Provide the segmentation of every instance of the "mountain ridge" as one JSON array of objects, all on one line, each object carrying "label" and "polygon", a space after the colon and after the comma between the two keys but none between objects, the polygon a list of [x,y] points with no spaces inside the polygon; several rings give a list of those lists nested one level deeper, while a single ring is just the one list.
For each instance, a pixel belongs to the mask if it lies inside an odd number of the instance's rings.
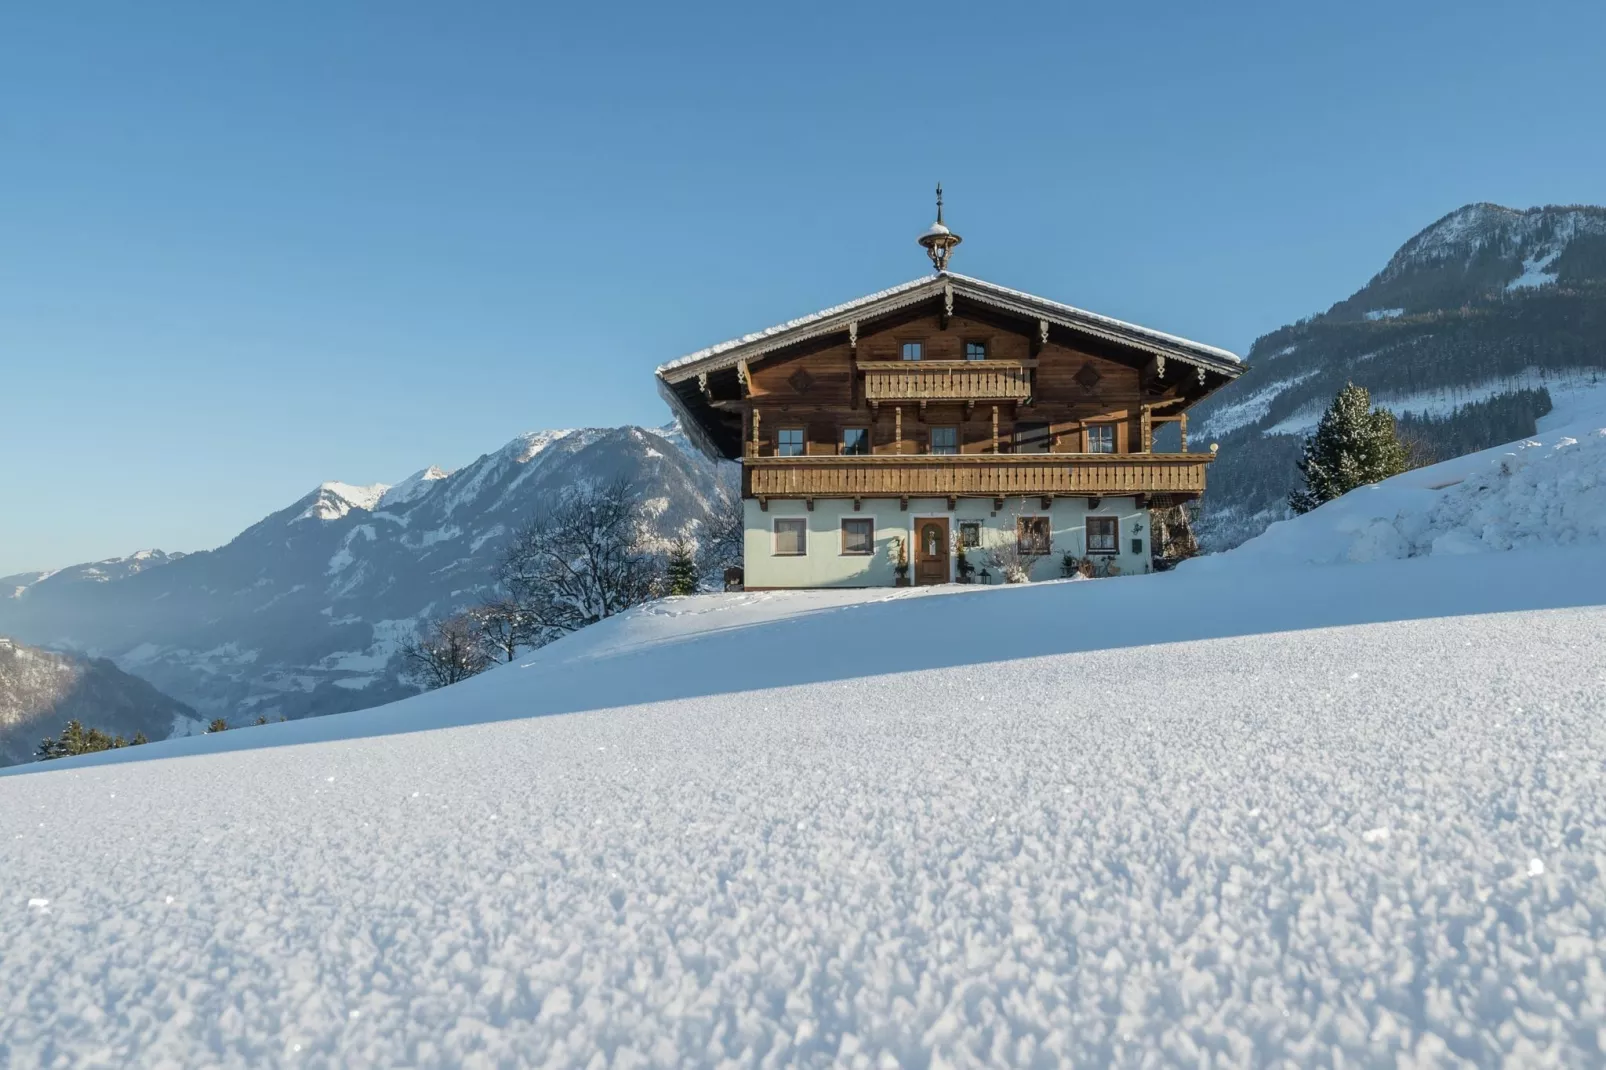
[{"label": "mountain ridge", "polygon": [[1376,403],[1397,413],[1403,430],[1435,458],[1473,451],[1530,434],[1560,396],[1595,386],[1606,372],[1606,207],[1575,205],[1515,209],[1480,201],[1454,210],[1411,236],[1366,284],[1325,311],[1264,334],[1250,347],[1245,374],[1197,406],[1190,415],[1196,439],[1217,440],[1220,450],[1200,512],[1200,540],[1211,550],[1233,546],[1287,515],[1286,496],[1297,484],[1296,462],[1301,442],[1337,391],[1350,380],[1369,388]]},{"label": "mountain ridge", "polygon": [[565,487],[623,476],[635,483],[650,507],[654,535],[665,539],[705,518],[728,472],[682,446],[677,427],[582,428],[527,432],[451,472],[428,466],[396,485],[326,482],[244,529],[220,547],[190,554],[133,557],[10,578],[0,589],[0,628],[36,645],[104,656],[206,714],[235,720],[260,715],[297,717],[360,708],[412,693],[398,675],[397,649],[429,620],[477,601],[493,589],[496,558],[505,539]]}]

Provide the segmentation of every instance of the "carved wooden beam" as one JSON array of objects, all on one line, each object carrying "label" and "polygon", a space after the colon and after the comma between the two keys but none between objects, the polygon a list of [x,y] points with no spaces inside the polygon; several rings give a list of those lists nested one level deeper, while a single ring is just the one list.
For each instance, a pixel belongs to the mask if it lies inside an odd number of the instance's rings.
[{"label": "carved wooden beam", "polygon": [[957,497],[951,495],[947,497],[947,508],[949,512],[955,511],[957,507]]},{"label": "carved wooden beam", "polygon": [[1040,497],[1040,506],[1043,511],[1050,511],[1052,507],[1053,496],[1049,495],[1045,495]]},{"label": "carved wooden beam", "polygon": [[736,366],[738,381],[744,398],[751,394],[751,375],[745,358],[739,359]]},{"label": "carved wooden beam", "polygon": [[768,499],[764,496],[760,496],[758,500],[761,511],[768,511]]},{"label": "carved wooden beam", "polygon": [[944,299],[943,310],[940,317],[940,329],[947,331],[953,313],[954,297],[951,283],[945,281],[943,293]]},{"label": "carved wooden beam", "polygon": [[906,495],[900,498],[900,511],[907,511],[909,499]]},{"label": "carved wooden beam", "polygon": [[806,497],[805,500],[807,511],[814,512],[815,503],[815,499],[812,497]]},{"label": "carved wooden beam", "polygon": [[853,511],[857,512],[861,510],[862,498],[858,497],[854,497],[852,500],[852,505]]}]

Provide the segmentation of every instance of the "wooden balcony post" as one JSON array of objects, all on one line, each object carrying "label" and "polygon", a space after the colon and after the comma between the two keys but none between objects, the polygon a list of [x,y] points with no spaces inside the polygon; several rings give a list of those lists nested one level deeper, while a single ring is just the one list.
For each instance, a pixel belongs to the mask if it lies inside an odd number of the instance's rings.
[{"label": "wooden balcony post", "polygon": [[1140,451],[1144,453],[1151,453],[1153,445],[1152,410],[1152,405],[1145,404],[1140,407]]},{"label": "wooden balcony post", "polygon": [[895,452],[900,455],[904,453],[903,444],[902,417],[902,406],[895,406]]},{"label": "wooden balcony post", "polygon": [[1180,452],[1187,454],[1188,450],[1187,413],[1182,413],[1179,418],[1180,444]]},{"label": "wooden balcony post", "polygon": [[999,453],[999,407],[996,405],[992,405],[992,426],[991,451],[994,455]]},{"label": "wooden balcony post", "polygon": [[752,456],[758,456],[760,452],[760,430],[761,414],[759,410],[755,409],[752,412]]}]

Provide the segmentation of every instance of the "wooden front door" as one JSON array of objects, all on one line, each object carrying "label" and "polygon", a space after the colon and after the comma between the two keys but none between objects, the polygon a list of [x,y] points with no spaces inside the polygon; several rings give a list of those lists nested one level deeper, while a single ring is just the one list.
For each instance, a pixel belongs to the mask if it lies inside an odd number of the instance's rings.
[{"label": "wooden front door", "polygon": [[947,583],[950,577],[949,554],[949,524],[946,518],[919,519],[915,526],[915,585],[925,585]]}]

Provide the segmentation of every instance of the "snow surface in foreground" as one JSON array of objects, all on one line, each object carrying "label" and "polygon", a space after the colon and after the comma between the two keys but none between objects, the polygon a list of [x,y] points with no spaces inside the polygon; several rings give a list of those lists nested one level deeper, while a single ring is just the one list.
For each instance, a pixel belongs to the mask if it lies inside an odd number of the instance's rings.
[{"label": "snow surface in foreground", "polygon": [[[773,599],[800,612],[775,621],[758,600],[687,599],[547,649],[548,671],[512,667],[390,709],[402,727],[470,714],[515,720],[157,761],[106,762],[0,778],[0,1062],[282,1066],[647,1065],[1102,1063],[1290,1060],[1301,1065],[1441,1058],[1596,1061],[1605,1020],[1606,608],[1491,614],[1138,646],[1123,641],[1209,612],[1219,573],[1182,574],[836,604],[845,594]],[[1305,603],[1308,620],[1373,602],[1387,610],[1558,597],[1564,585],[1478,585],[1471,557],[1304,569],[1349,580]],[[1567,569],[1567,596],[1606,604],[1599,555],[1510,554],[1539,577]],[[1286,573],[1242,575],[1230,626],[1293,601]],[[364,713],[147,746],[157,754],[350,723],[361,735]],[[864,664],[912,660],[893,637],[913,630],[951,666],[857,677]],[[552,718],[517,715],[655,689],[663,701]],[[722,664],[739,687],[748,671],[813,682],[745,693],[694,680]],[[992,661],[1007,639],[1037,653],[1056,644],[1078,652]]]},{"label": "snow surface in foreground", "polygon": [[[1548,426],[1535,452],[1500,472],[1500,451],[1409,474],[1280,525],[1240,549],[1161,575],[1000,589],[752,594],[669,600],[599,625],[464,684],[374,710],[109,751],[0,777],[0,1065],[454,1066],[1388,1064],[1601,1064],[1606,1038],[1606,570],[1585,438]],[[1504,552],[1467,517],[1505,507]],[[1561,527],[1539,501],[1586,505]],[[1476,529],[1479,546],[1441,541]]]}]

